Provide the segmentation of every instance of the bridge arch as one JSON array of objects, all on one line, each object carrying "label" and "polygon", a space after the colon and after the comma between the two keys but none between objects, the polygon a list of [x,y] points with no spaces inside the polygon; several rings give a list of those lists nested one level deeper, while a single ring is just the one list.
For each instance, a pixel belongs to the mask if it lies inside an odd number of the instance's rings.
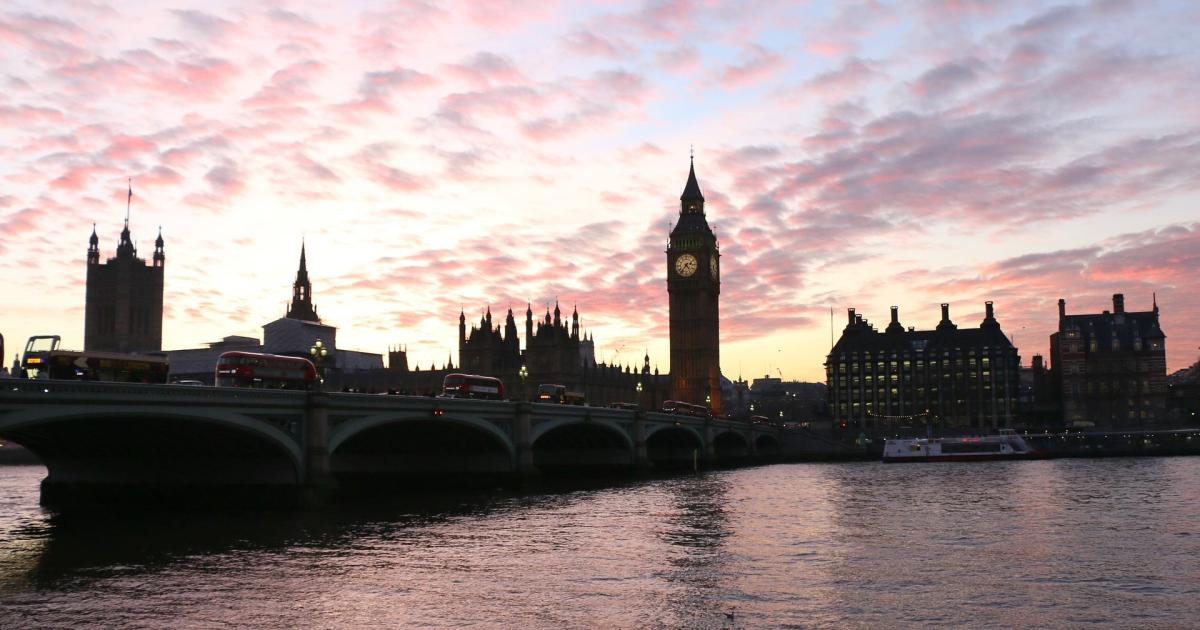
[{"label": "bridge arch", "polygon": [[449,413],[435,417],[427,411],[420,413],[379,413],[346,421],[334,427],[329,438],[330,465],[332,473],[344,483],[374,482],[405,478],[419,478],[425,481],[472,483],[487,483],[487,476],[510,474],[515,468],[515,447],[510,436],[496,424],[484,418],[470,415]]},{"label": "bridge arch", "polygon": [[690,468],[694,462],[705,457],[706,449],[705,441],[701,433],[691,426],[677,423],[652,426],[646,433],[646,449],[648,462],[654,467],[663,468]]},{"label": "bridge arch", "polygon": [[732,429],[728,429],[715,435],[713,439],[713,451],[715,456],[719,459],[738,459],[750,456],[750,446],[746,437],[739,432]]},{"label": "bridge arch", "polygon": [[766,433],[755,436],[755,450],[757,455],[765,457],[778,457],[782,452],[782,446],[778,438],[774,435]]},{"label": "bridge arch", "polygon": [[[227,409],[184,410],[179,404],[116,410],[74,405],[66,407],[36,407],[13,411],[0,416],[0,435],[26,447],[38,456],[48,468],[47,484],[91,484],[100,483],[149,486],[176,484],[215,486],[226,484],[296,484],[304,478],[303,450],[296,439],[275,424]],[[303,417],[298,413],[294,421],[301,424]]]},{"label": "bridge arch", "polygon": [[614,422],[583,418],[563,418],[538,423],[531,430],[531,446],[534,465],[542,472],[556,472],[610,470],[628,470],[634,463],[634,443],[627,430]]}]

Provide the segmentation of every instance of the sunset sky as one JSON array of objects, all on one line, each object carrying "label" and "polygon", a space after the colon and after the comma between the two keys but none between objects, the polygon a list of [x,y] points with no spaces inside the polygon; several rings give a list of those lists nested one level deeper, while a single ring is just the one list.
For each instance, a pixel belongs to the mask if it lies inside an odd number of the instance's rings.
[{"label": "sunset sky", "polygon": [[192,347],[236,333],[261,337],[261,325],[284,315],[303,237],[316,303],[343,348],[380,352],[403,343],[422,368],[457,357],[457,317],[516,310],[577,307],[601,360],[638,364],[643,353],[668,370],[665,240],[687,175],[689,146],[722,250],[721,353],[724,375],[821,380],[832,324],[839,334],[850,306],[882,327],[896,304],[904,326],[932,327],[945,301],[959,326],[978,326],[987,299],[1023,357],[1047,352],[1061,296],[1072,314],[1111,308],[1111,293],[1123,292],[1128,310],[1148,310],[1157,292],[1171,371],[1195,362],[1200,339],[1200,2],[936,0],[905,2],[292,2],[8,2],[0,10],[0,325],[10,362],[30,334],[61,334],[67,347],[82,347],[86,247],[95,222],[103,257],[112,256],[126,211],[126,177],[133,177],[132,230],[146,259],[160,225],[166,242],[165,349]]}]

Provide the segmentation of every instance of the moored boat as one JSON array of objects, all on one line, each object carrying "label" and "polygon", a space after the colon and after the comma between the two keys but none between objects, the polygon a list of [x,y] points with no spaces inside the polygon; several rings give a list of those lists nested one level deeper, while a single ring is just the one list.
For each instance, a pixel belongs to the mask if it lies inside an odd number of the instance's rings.
[{"label": "moored boat", "polygon": [[1024,439],[1010,430],[1001,430],[998,435],[962,437],[924,438],[903,438],[886,440],[883,453],[883,463],[943,461],[978,461],[1016,459],[1030,459],[1044,457],[1040,452],[1028,446]]}]

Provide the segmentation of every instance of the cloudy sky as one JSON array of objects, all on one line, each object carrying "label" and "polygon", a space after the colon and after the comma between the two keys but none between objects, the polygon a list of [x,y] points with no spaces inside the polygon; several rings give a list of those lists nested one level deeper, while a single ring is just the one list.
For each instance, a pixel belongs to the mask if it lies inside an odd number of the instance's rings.
[{"label": "cloudy sky", "polygon": [[1172,371],[1197,360],[1200,309],[1200,5],[1194,2],[921,0],[890,2],[386,2],[129,2],[10,0],[0,10],[0,326],[11,356],[31,333],[61,333],[67,346],[82,347],[85,251],[95,222],[104,256],[112,255],[125,213],[126,177],[133,177],[132,230],[145,257],[161,225],[167,256],[165,347],[191,347],[231,334],[261,335],[261,325],[284,314],[303,237],[319,312],[339,329],[339,346],[378,352],[402,343],[423,367],[456,354],[458,312],[477,320],[481,312],[577,306],[602,360],[635,364],[646,350],[662,371],[668,369],[665,244],[687,174],[689,146],[722,250],[722,369],[727,376],[821,379],[833,321],[839,333],[850,306],[882,326],[894,304],[906,326],[931,327],[945,301],[959,325],[977,326],[988,299],[1024,357],[1046,352],[1061,296],[1071,312],[1099,312],[1121,291],[1130,310],[1148,310],[1157,293]]}]

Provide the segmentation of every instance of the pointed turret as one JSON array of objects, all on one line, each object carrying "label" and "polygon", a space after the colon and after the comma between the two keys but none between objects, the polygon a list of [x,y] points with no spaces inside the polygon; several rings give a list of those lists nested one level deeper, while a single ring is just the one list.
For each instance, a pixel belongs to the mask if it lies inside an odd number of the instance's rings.
[{"label": "pointed turret", "polygon": [[89,265],[99,264],[98,236],[96,232],[96,227],[94,222],[93,227],[93,231],[89,239],[89,246],[87,254],[87,260]]},{"label": "pointed turret", "polygon": [[296,279],[293,285],[293,298],[286,315],[287,318],[315,322],[321,322],[312,301],[312,290],[308,275],[306,263],[306,246],[302,240],[302,246]]},{"label": "pointed turret", "polygon": [[686,213],[691,212],[703,212],[704,198],[699,187],[694,168],[694,158],[690,160],[689,173],[685,188],[680,198],[682,212]]},{"label": "pointed turret", "polygon": [[132,241],[128,220],[127,218],[120,236],[116,252],[118,258],[127,258],[136,257],[136,248]]},{"label": "pointed turret", "polygon": [[525,345],[527,352],[533,337],[533,321],[531,303],[527,302],[527,306],[525,326]]},{"label": "pointed turret", "polygon": [[162,229],[160,225],[158,235],[155,241],[155,250],[153,256],[153,266],[162,268],[165,264],[164,240],[162,236]]}]

